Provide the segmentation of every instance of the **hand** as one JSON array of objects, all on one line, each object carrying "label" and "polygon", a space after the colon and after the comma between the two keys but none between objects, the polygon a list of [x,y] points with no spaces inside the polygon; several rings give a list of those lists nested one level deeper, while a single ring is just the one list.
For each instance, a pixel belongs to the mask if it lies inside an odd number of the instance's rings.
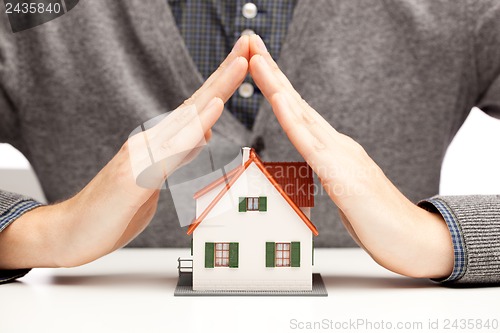
[{"label": "hand", "polygon": [[[142,231],[151,220],[156,210],[160,185],[174,170],[191,159],[199,142],[210,138],[211,128],[222,113],[224,103],[234,92],[245,78],[248,69],[249,39],[245,36],[238,41],[233,50],[221,65],[192,97],[185,101],[183,105],[154,127],[129,139],[112,159],[85,188],[70,199],[54,205],[37,208],[23,215],[0,234],[0,269],[11,269],[41,267],[67,267],[80,265],[94,260],[126,244]],[[150,188],[138,187],[133,170],[146,167],[143,160],[131,158],[131,146],[136,147],[143,135],[147,135],[152,155],[180,157],[171,160],[169,165],[164,165],[162,176],[150,179]],[[192,112],[187,115],[182,111],[188,106],[195,111],[196,121],[192,121]],[[181,141],[183,145],[183,150],[180,154],[176,146]]]},{"label": "hand", "polygon": [[354,239],[381,265],[397,273],[414,277],[442,278],[451,275],[454,257],[450,233],[441,216],[426,211],[413,204],[395,187],[360,145],[349,137],[338,132],[317,112],[306,103],[281,71],[268,52],[259,36],[253,35],[250,39],[250,72],[255,82],[271,105],[278,120],[291,142],[318,176],[325,190],[338,207],[348,230]]}]

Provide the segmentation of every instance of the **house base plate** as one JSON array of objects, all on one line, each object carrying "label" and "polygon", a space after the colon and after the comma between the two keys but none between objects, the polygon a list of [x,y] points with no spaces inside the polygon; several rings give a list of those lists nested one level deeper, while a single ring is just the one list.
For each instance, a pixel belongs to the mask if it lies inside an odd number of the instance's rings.
[{"label": "house base plate", "polygon": [[321,276],[319,273],[314,273],[312,278],[313,280],[312,291],[281,291],[283,290],[275,291],[257,291],[239,290],[241,291],[223,290],[193,291],[192,287],[192,272],[185,272],[180,274],[179,279],[173,296],[309,296],[324,297],[329,296]]}]

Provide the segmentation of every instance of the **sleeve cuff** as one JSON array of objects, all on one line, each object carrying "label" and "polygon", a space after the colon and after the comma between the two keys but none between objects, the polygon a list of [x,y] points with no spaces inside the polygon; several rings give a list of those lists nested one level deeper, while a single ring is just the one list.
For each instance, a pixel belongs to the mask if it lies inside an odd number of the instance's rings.
[{"label": "sleeve cuff", "polygon": [[446,203],[438,198],[433,198],[425,200],[418,203],[419,206],[430,211],[439,212],[445,220],[451,235],[454,253],[454,264],[452,273],[447,278],[441,279],[432,279],[437,282],[450,282],[461,279],[466,270],[467,262],[464,238],[456,217],[454,216],[452,211],[446,204]]},{"label": "sleeve cuff", "polygon": [[0,232],[2,232],[5,228],[22,215],[27,212],[33,209],[42,205],[43,204],[33,200],[30,199],[26,200],[22,200],[16,203],[7,209],[2,212],[4,213],[0,215]]},{"label": "sleeve cuff", "polygon": [[26,275],[30,270],[31,269],[20,269],[18,270],[13,270],[1,271],[0,269],[0,284],[4,284],[10,282],[11,282]]},{"label": "sleeve cuff", "polygon": [[[0,233],[23,214],[37,207],[42,206],[42,204],[36,201],[26,197],[8,192],[0,191]],[[31,269],[19,269],[17,270],[0,270],[0,284],[11,282],[26,275]]]},{"label": "sleeve cuff", "polygon": [[422,208],[440,212],[448,225],[452,237],[455,254],[455,265],[453,273],[447,278],[439,281],[444,282],[451,282],[455,284],[480,285],[500,285],[500,195],[464,195],[462,196],[437,196],[418,203]]}]

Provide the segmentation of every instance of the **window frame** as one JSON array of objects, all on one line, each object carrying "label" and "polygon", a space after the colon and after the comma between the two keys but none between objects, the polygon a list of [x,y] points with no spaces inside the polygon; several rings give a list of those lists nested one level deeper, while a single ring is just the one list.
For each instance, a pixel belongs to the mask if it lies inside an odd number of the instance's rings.
[{"label": "window frame", "polygon": [[[214,244],[214,267],[229,267],[230,253],[230,243],[228,242],[217,242],[215,243]],[[220,245],[223,247],[221,249],[216,248]],[[226,264],[223,264],[225,259]]]},{"label": "window frame", "polygon": [[[246,210],[249,211],[259,211],[259,197],[246,197]],[[253,206],[252,206],[248,203],[252,202],[253,204]]]},{"label": "window frame", "polygon": [[[275,245],[275,267],[291,267],[291,242],[276,242]],[[281,249],[278,248],[281,247]]]}]

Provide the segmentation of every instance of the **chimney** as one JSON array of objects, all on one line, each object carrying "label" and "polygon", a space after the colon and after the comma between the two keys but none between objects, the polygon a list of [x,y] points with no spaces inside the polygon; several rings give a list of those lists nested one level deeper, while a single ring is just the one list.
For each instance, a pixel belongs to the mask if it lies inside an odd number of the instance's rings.
[{"label": "chimney", "polygon": [[250,152],[251,148],[247,147],[243,147],[242,150],[242,165],[243,165],[248,161],[250,156]]}]

